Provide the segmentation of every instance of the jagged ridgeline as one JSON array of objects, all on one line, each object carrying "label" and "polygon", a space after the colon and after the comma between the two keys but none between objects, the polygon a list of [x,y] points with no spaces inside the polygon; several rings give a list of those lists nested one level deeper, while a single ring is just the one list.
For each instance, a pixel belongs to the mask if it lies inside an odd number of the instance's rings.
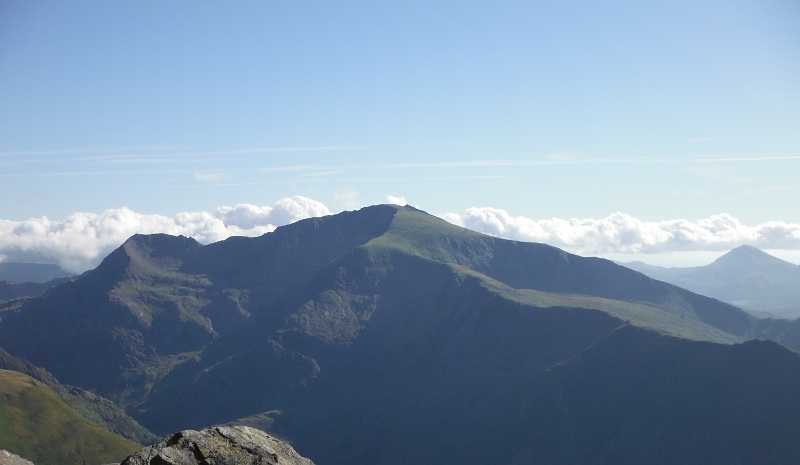
[{"label": "jagged ridgeline", "polygon": [[550,246],[504,240],[474,233],[412,208],[383,205],[294,223],[257,238],[236,237],[204,246],[189,238],[163,235],[133,236],[94,270],[34,298],[9,302],[0,306],[0,346],[52,372],[59,380],[114,400],[143,425],[158,434],[225,423],[256,426],[288,440],[303,455],[321,465],[419,463],[797,463],[800,450],[800,355],[776,342],[747,340],[768,338],[798,349],[798,323],[778,320],[758,320],[738,308],[647,277],[603,259],[579,257]]}]

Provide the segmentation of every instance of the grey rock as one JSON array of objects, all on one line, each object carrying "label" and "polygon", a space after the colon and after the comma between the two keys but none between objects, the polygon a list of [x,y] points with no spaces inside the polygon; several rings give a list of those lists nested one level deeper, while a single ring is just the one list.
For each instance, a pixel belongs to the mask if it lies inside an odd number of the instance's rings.
[{"label": "grey rock", "polygon": [[34,465],[31,461],[24,459],[19,456],[9,452],[5,450],[0,450],[0,465]]},{"label": "grey rock", "polygon": [[145,448],[125,459],[120,465],[314,465],[312,461],[299,455],[292,447],[260,430],[245,426],[221,426],[200,431],[186,430],[167,436],[155,445]]}]

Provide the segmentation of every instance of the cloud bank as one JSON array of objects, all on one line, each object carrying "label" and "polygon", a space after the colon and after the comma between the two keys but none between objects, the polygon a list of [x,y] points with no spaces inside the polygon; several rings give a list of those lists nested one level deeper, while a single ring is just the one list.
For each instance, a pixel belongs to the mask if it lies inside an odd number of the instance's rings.
[{"label": "cloud bank", "polygon": [[[138,213],[127,208],[110,209],[100,213],[77,212],[62,220],[52,220],[44,217],[18,221],[0,220],[0,261],[57,264],[66,270],[78,273],[94,267],[107,255],[133,234],[165,233],[192,237],[203,243],[215,242],[233,236],[256,236],[273,231],[276,227],[307,218],[331,214],[328,208],[320,202],[304,197],[296,196],[279,200],[272,206],[241,204],[220,207],[212,212],[183,212],[172,217]],[[727,213],[693,221],[683,219],[647,222],[619,212],[601,219],[534,219],[512,216],[505,210],[489,207],[467,209],[464,214],[448,213],[440,216],[448,221],[493,236],[522,241],[543,242],[581,255],[614,254],[662,254],[676,252],[722,251],[746,244],[772,250],[800,250],[800,224],[773,221],[749,227]],[[390,196],[387,201],[400,204],[405,202],[405,198]]]},{"label": "cloud bank", "polygon": [[694,222],[682,219],[653,222],[647,222],[619,212],[602,219],[549,219],[535,220],[524,217],[513,217],[504,210],[490,207],[468,208],[463,215],[448,213],[441,216],[449,222],[490,235],[514,240],[546,243],[578,254],[587,255],[607,253],[643,253],[650,254],[695,251],[726,251],[741,245],[749,244],[764,249],[800,249],[800,224],[772,221],[753,226],[746,226],[729,214],[714,215]]},{"label": "cloud bank", "polygon": [[160,233],[190,236],[203,243],[219,241],[234,235],[247,236],[257,236],[272,231],[277,227],[306,218],[327,215],[331,213],[324,204],[308,198],[297,196],[278,200],[274,206],[259,206],[247,204],[218,207],[215,212],[188,212],[180,213],[171,218],[161,215],[137,213],[127,208],[110,209],[98,214],[82,212],[72,214],[63,221],[51,220],[46,217],[17,221],[0,220],[0,261],[17,262],[54,263],[69,271],[78,273],[94,267],[109,253],[119,246],[130,236],[137,233],[147,234]]}]

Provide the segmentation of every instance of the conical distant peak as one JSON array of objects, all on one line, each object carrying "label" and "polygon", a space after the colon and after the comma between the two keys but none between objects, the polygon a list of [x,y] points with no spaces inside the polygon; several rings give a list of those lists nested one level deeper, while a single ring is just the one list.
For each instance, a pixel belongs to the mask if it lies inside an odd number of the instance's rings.
[{"label": "conical distant peak", "polygon": [[756,247],[751,245],[742,245],[731,250],[729,253],[757,253],[765,255],[770,255]]},{"label": "conical distant peak", "polygon": [[714,264],[742,264],[746,263],[759,264],[784,264],[791,265],[790,263],[773,256],[751,245],[742,245],[730,251],[716,260]]}]

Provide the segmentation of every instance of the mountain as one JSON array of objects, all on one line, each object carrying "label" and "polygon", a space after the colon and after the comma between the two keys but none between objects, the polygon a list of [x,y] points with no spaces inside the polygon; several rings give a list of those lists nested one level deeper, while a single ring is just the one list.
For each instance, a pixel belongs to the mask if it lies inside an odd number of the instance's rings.
[{"label": "mountain", "polygon": [[59,266],[50,264],[18,263],[12,263],[0,262],[0,281],[6,281],[15,283],[38,282],[45,282],[60,278],[66,278],[74,275],[61,269]]},{"label": "mountain", "polygon": [[106,463],[120,460],[141,447],[141,446],[105,430],[89,422],[72,409],[58,396],[44,384],[26,375],[14,371],[0,370],[0,447],[32,461],[37,465],[92,464]]},{"label": "mountain", "polygon": [[668,268],[649,265],[641,262],[619,263],[640,272],[652,278],[671,283],[700,294],[710,296],[743,308],[769,313],[783,317],[800,318],[800,266],[781,260],[754,247],[746,245],[734,249],[708,265],[688,268]]},{"label": "mountain", "polygon": [[503,240],[457,227],[413,208],[384,205],[293,223],[257,238],[236,237],[204,246],[189,238],[164,235],[134,236],[93,270],[38,297],[0,304],[0,347],[49,370],[62,381],[112,399],[148,429],[160,433],[224,423],[254,426],[286,439],[318,464],[471,463],[795,463],[800,451],[800,355],[784,346],[800,348],[800,323],[756,318],[736,307],[657,280],[603,259],[579,257],[547,245]]}]

